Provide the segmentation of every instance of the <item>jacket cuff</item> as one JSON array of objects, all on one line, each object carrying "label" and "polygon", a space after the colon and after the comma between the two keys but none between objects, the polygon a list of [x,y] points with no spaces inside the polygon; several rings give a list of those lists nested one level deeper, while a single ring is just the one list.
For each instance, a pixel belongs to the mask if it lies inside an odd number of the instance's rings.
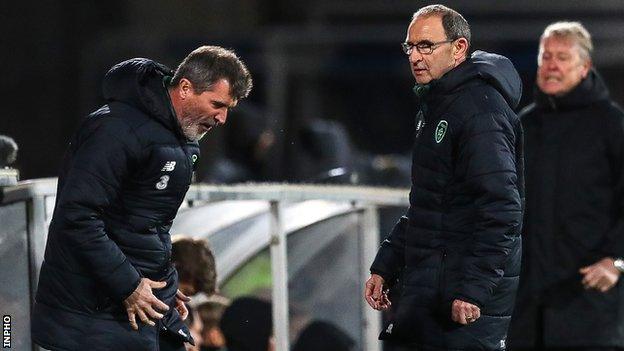
[{"label": "jacket cuff", "polygon": [[483,309],[486,300],[489,295],[487,291],[483,291],[483,290],[476,287],[466,287],[462,289],[460,288],[453,296],[453,300],[458,299],[472,304],[478,307],[478,308]]},{"label": "jacket cuff", "polygon": [[384,279],[384,283],[387,283],[388,281],[389,275],[386,273],[379,270],[375,269],[371,267],[370,272],[372,274],[376,274],[380,276]]},{"label": "jacket cuff", "polygon": [[614,241],[616,240],[610,240],[607,245],[603,246],[601,252],[602,253],[604,257],[611,257],[615,259],[618,258],[624,258],[624,248],[622,248],[622,243],[618,242],[622,240]]},{"label": "jacket cuff", "polygon": [[481,302],[474,299],[470,297],[461,295],[457,295],[453,300],[457,299],[474,305],[478,307],[479,309],[483,309],[484,305]]},{"label": "jacket cuff", "polygon": [[110,274],[106,278],[106,284],[110,292],[112,298],[118,301],[123,301],[132,294],[139,284],[141,277],[137,271],[130,263],[127,259]]}]

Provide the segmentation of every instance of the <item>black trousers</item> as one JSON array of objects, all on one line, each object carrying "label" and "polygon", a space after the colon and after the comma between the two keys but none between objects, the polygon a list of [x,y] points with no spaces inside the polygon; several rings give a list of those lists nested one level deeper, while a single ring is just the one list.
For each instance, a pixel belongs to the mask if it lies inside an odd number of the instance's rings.
[{"label": "black trousers", "polygon": [[575,347],[571,348],[531,348],[513,349],[508,350],[510,351],[620,351],[624,350],[624,349],[620,348],[612,347]]},{"label": "black trousers", "polygon": [[[168,333],[161,333],[159,337],[159,351],[185,351],[185,347],[183,343],[182,343],[177,339],[172,338]],[[46,351],[50,351],[50,350],[43,348],[40,350]]]},{"label": "black trousers", "polygon": [[181,342],[179,338],[175,337],[169,333],[165,332],[159,334],[159,343],[160,351],[185,351],[185,347],[183,342]]}]

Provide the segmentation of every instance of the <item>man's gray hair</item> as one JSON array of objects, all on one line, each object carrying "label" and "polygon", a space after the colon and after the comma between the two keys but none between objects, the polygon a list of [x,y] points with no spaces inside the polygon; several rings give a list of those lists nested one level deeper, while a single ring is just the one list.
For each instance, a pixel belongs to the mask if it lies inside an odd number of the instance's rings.
[{"label": "man's gray hair", "polygon": [[[447,40],[455,40],[461,38],[465,38],[468,43],[468,47],[470,47],[471,39],[471,32],[469,24],[461,14],[451,8],[438,4],[430,5],[422,8],[413,14],[412,21],[419,17],[440,16]],[[466,56],[469,56],[469,50],[466,51]]]},{"label": "man's gray hair", "polygon": [[578,45],[580,57],[586,60],[590,60],[593,49],[592,39],[590,34],[584,26],[579,22],[565,21],[561,21],[550,24],[546,27],[540,38],[540,42],[548,37],[552,37],[565,38],[571,40]]},{"label": "man's gray hair", "polygon": [[194,91],[197,94],[210,90],[215,83],[221,79],[226,79],[230,84],[230,95],[237,100],[247,97],[252,87],[252,78],[246,66],[233,51],[217,46],[202,46],[191,52],[180,64],[176,70],[171,83],[173,86],[177,86],[182,78],[186,78],[192,83]]}]

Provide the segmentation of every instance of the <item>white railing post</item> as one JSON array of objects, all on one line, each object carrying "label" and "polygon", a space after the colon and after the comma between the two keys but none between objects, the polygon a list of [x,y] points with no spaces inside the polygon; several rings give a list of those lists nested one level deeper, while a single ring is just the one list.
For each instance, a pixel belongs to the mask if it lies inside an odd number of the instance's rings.
[{"label": "white railing post", "polygon": [[362,312],[361,319],[363,341],[362,350],[367,351],[380,351],[381,349],[378,337],[381,327],[380,312],[373,310],[367,303],[364,298],[364,286],[365,282],[370,276],[369,268],[377,252],[379,240],[379,224],[377,207],[373,205],[366,205],[363,211],[359,223],[359,236],[360,278],[360,299]]},{"label": "white railing post", "polygon": [[270,201],[270,232],[271,238],[270,245],[271,261],[272,283],[272,296],[273,324],[275,335],[276,351],[289,351],[289,345],[288,324],[289,326],[288,292],[287,247],[286,236],[281,221],[279,201]]},{"label": "white railing post", "polygon": [[47,232],[45,208],[45,195],[35,195],[30,200],[28,204],[28,212],[27,216],[28,226],[28,244],[30,268],[30,280],[32,296],[31,297],[31,307],[34,303],[34,295],[38,281],[40,268],[43,262],[44,255],[47,236]]}]

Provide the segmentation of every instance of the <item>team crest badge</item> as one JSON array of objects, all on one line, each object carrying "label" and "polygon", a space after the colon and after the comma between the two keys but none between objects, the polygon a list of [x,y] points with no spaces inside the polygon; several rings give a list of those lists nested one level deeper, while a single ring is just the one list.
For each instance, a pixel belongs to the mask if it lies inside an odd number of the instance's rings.
[{"label": "team crest badge", "polygon": [[436,143],[441,143],[445,136],[448,128],[448,122],[445,120],[441,120],[438,124],[435,130],[435,135],[434,133]]}]

